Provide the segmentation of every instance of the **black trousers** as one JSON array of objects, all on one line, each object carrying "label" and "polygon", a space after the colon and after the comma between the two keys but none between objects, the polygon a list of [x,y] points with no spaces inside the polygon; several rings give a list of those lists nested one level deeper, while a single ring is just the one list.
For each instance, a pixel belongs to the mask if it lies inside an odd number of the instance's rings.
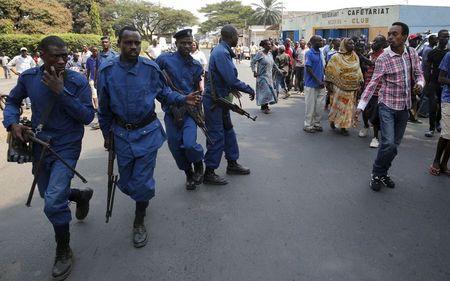
[{"label": "black trousers", "polygon": [[300,92],[303,92],[304,90],[304,71],[305,67],[295,67],[295,76],[297,80],[297,86]]},{"label": "black trousers", "polygon": [[441,101],[442,89],[439,83],[431,82],[429,86],[428,97],[429,101],[429,122],[430,130],[435,130],[437,125],[440,123],[441,117]]}]

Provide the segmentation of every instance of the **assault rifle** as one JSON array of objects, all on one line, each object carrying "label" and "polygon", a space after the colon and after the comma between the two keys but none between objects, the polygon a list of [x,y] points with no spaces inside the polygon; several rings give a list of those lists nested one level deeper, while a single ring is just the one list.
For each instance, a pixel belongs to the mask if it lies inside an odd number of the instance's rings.
[{"label": "assault rifle", "polygon": [[212,111],[217,106],[230,110],[246,117],[254,121],[256,121],[257,116],[252,117],[249,113],[242,108],[242,105],[239,98],[239,104],[241,105],[234,104],[236,103],[231,102],[225,98],[219,97],[217,95],[214,83],[213,82],[213,78],[211,70],[209,73],[209,77],[211,89],[211,95],[215,104],[211,107]]},{"label": "assault rifle", "polygon": [[42,146],[42,150],[41,153],[40,158],[36,166],[36,170],[34,174],[34,178],[28,197],[26,204],[27,208],[31,206],[31,202],[38,179],[39,175],[44,159],[45,155],[49,152],[55,157],[72,172],[79,178],[80,178],[83,183],[87,183],[87,180],[78,172],[72,167],[56,152],[52,148],[49,142],[46,142],[36,137],[34,133],[30,131],[30,132],[26,134],[26,139],[34,143]]},{"label": "assault rifle", "polygon": [[107,189],[107,200],[106,219],[106,223],[108,223],[109,219],[112,215],[113,206],[116,187],[117,185],[118,177],[119,176],[114,174],[114,163],[116,156],[115,150],[114,147],[114,136],[112,132],[112,130],[109,134],[108,155],[108,169],[107,174],[108,178]]},{"label": "assault rifle", "polygon": [[[213,143],[212,139],[210,137],[205,123],[205,119],[203,111],[201,105],[194,106],[188,105],[184,105],[185,108],[187,112],[192,118],[199,128],[201,129],[209,143]],[[166,80],[171,88],[183,95],[183,91],[176,87],[168,74],[165,70],[162,70],[163,75]],[[201,94],[201,91],[196,91],[194,94],[199,95],[197,94]]]}]

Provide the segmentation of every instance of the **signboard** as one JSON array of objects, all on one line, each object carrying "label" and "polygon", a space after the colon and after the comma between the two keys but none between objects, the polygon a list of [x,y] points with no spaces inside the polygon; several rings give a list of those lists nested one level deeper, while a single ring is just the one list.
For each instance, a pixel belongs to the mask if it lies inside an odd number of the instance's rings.
[{"label": "signboard", "polygon": [[295,17],[283,18],[283,30],[293,30],[298,29],[299,26],[303,28],[304,26],[307,30],[311,27],[332,27],[337,28],[341,27],[350,28],[353,26],[356,28],[363,26],[387,26],[396,21],[398,22],[400,10],[399,5],[395,6],[381,6],[348,8],[316,13],[311,13],[303,16]]}]

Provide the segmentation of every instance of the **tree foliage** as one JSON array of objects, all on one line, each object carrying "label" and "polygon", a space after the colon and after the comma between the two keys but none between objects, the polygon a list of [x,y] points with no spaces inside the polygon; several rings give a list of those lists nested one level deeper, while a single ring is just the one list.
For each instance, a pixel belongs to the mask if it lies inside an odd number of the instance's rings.
[{"label": "tree foliage", "polygon": [[[114,4],[116,2],[113,0],[75,0],[59,0],[59,2],[63,3],[71,12],[73,16],[73,32],[78,33],[90,33],[99,34],[96,32],[102,32],[97,29],[98,23],[96,17],[93,17],[92,13],[97,13],[99,7],[107,7]],[[97,19],[100,20],[100,15]],[[98,13],[101,14],[101,12]]]},{"label": "tree foliage", "polygon": [[12,22],[13,31],[19,33],[37,33],[44,34],[54,32],[69,32],[72,28],[71,21],[72,15],[68,9],[67,9],[56,0],[0,0],[0,17],[2,21],[0,24],[0,28],[5,29],[10,32]]},{"label": "tree foliage", "polygon": [[258,24],[263,25],[272,25],[281,23],[283,5],[280,0],[259,0],[262,2],[259,4],[252,4],[256,9],[253,15],[253,19],[257,21]]},{"label": "tree foliage", "polygon": [[101,25],[99,8],[98,5],[95,1],[91,0],[91,5],[89,14],[91,23],[91,33],[95,34],[102,35]]},{"label": "tree foliage", "polygon": [[178,10],[171,8],[161,6],[148,2],[122,1],[116,5],[115,10],[117,14],[117,18],[113,26],[113,28],[117,31],[122,27],[126,25],[134,26],[145,40],[151,40],[153,35],[161,35],[173,33],[178,29],[187,26],[191,26],[197,24],[198,20],[192,13],[186,10]]},{"label": "tree foliage", "polygon": [[0,35],[0,50],[4,51],[9,57],[13,57],[19,54],[21,47],[27,47],[31,51],[36,50],[41,40],[47,35],[56,35],[60,37],[64,40],[67,45],[69,50],[80,50],[83,45],[91,46],[95,46],[99,44],[100,40],[100,35],[84,34],[79,34],[67,33],[63,34],[51,33],[46,35],[40,34],[27,35],[23,34],[12,34]]},{"label": "tree foliage", "polygon": [[241,1],[231,0],[226,0],[220,3],[208,4],[199,10],[200,13],[204,13],[208,19],[204,22],[200,24],[200,32],[205,33],[217,30],[217,29],[226,24],[232,24],[238,28],[242,28],[256,23],[252,16],[254,12],[251,6],[243,5]]}]

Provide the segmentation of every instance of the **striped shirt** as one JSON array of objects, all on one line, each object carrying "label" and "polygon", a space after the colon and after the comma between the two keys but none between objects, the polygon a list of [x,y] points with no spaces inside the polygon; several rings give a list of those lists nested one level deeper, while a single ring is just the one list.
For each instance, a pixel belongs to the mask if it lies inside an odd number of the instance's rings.
[{"label": "striped shirt", "polygon": [[406,46],[402,55],[397,54],[388,47],[384,51],[378,58],[375,63],[375,68],[371,80],[368,84],[363,93],[360,101],[358,105],[358,109],[364,110],[377,88],[379,82],[381,81],[381,87],[379,91],[379,103],[382,103],[392,109],[397,110],[411,109],[411,78],[410,72],[411,66],[410,57],[413,65],[413,74],[415,83],[423,87],[424,83],[424,80],[420,65],[420,61],[417,53],[413,48],[409,48],[409,54]]}]

